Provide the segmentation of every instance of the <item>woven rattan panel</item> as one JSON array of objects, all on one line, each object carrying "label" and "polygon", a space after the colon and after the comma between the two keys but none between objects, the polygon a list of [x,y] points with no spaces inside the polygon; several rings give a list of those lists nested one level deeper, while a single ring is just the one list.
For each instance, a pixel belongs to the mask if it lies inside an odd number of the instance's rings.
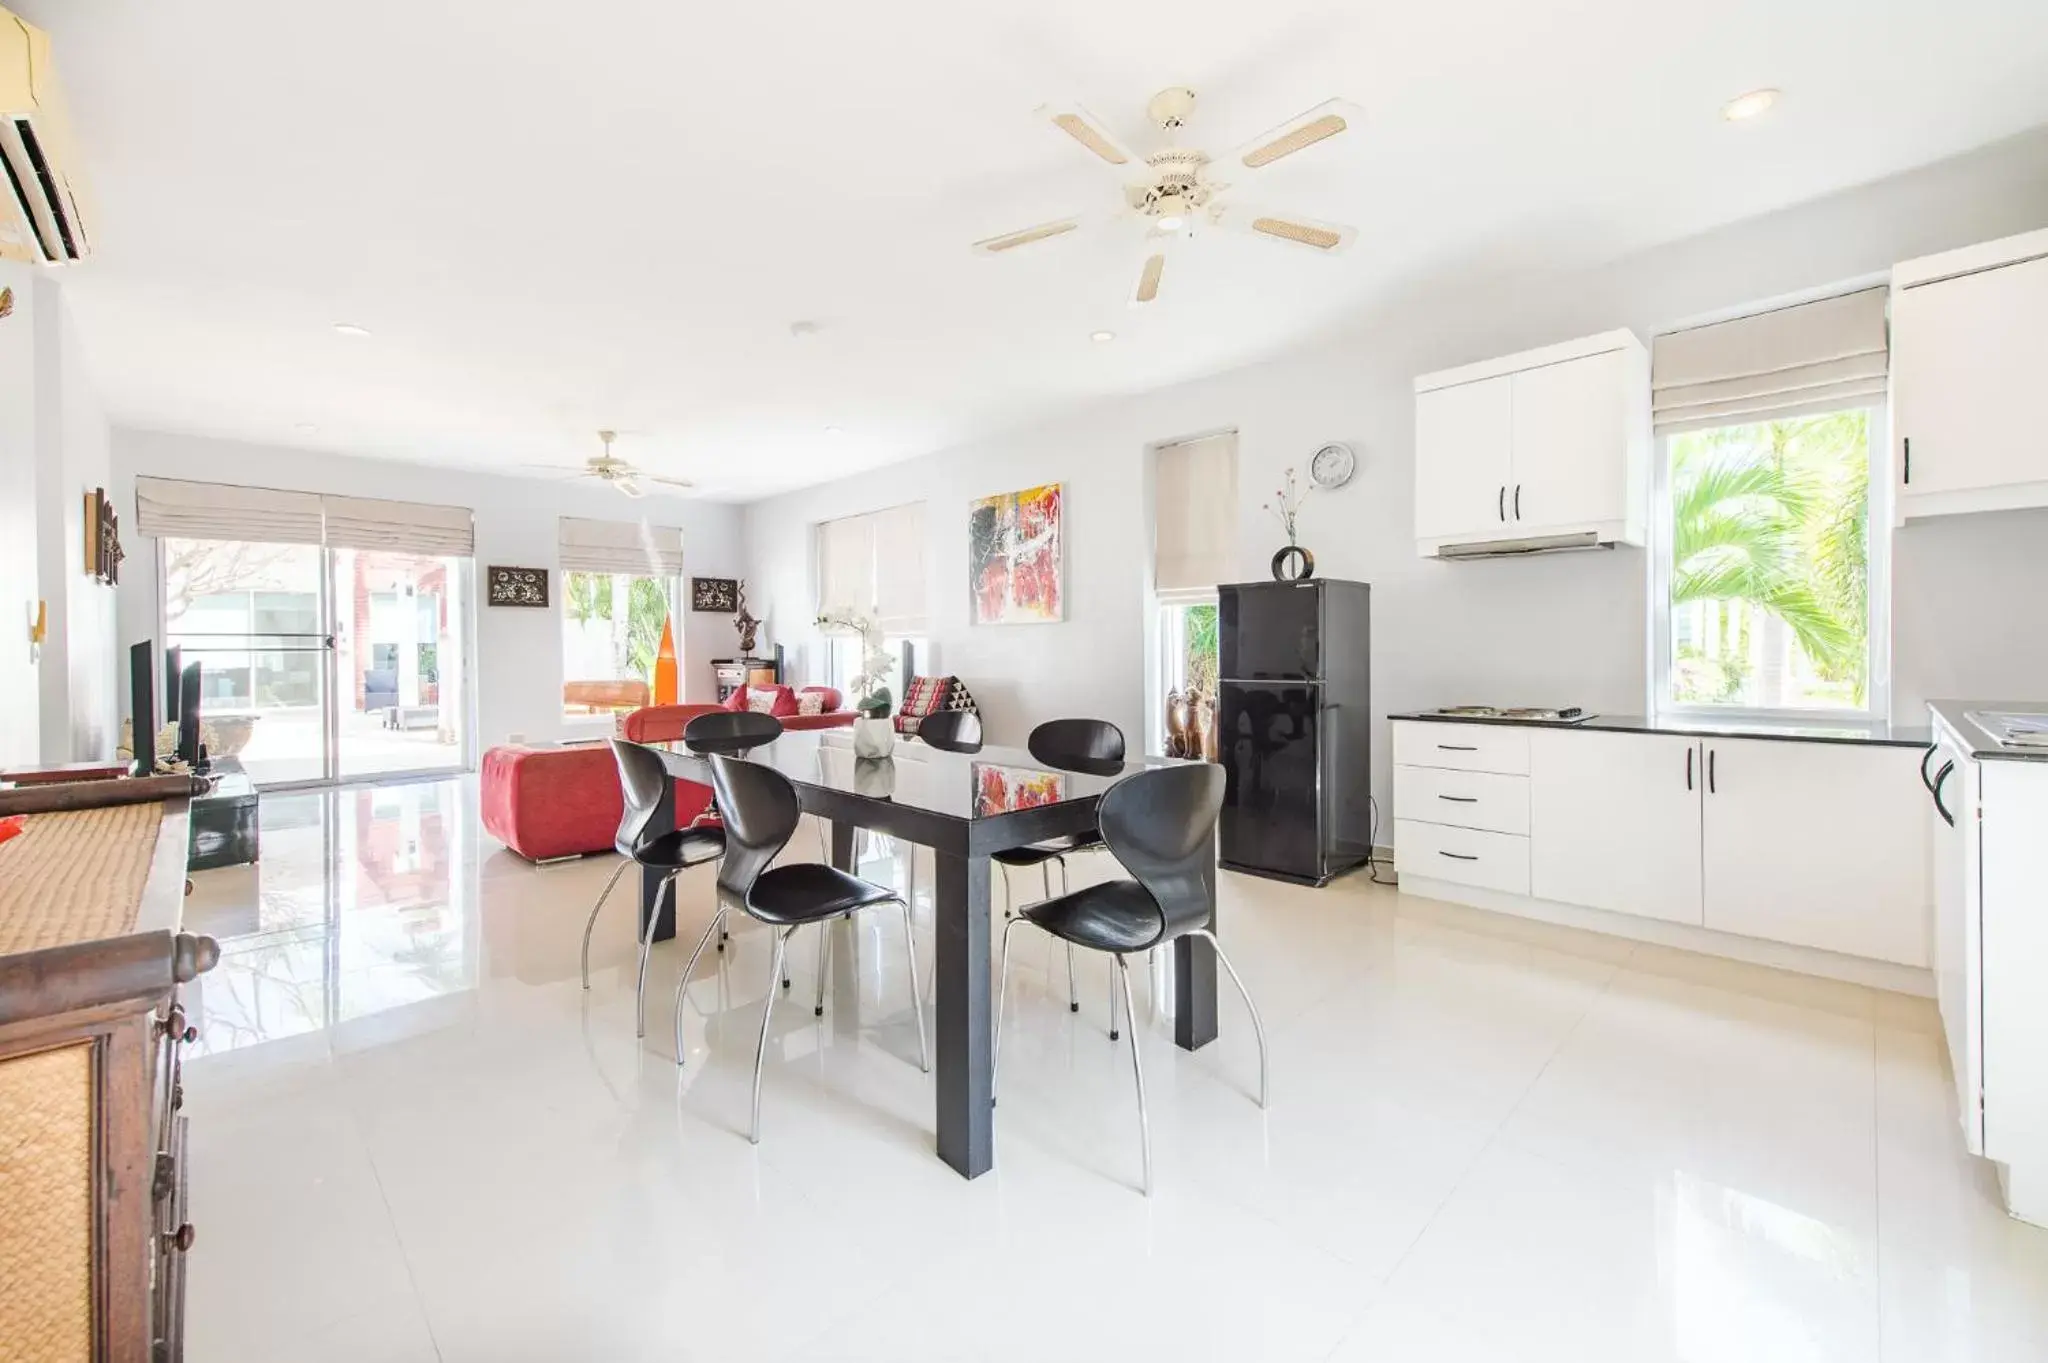
[{"label": "woven rattan panel", "polygon": [[156,843],[162,813],[160,804],[144,803],[79,811],[28,815],[23,833],[0,846],[0,956],[124,934],[132,928]]},{"label": "woven rattan panel", "polygon": [[92,1357],[93,1305],[91,1282],[92,1210],[92,1045],[83,1043],[0,1061],[0,1241],[0,1352],[11,1363],[83,1363]]}]

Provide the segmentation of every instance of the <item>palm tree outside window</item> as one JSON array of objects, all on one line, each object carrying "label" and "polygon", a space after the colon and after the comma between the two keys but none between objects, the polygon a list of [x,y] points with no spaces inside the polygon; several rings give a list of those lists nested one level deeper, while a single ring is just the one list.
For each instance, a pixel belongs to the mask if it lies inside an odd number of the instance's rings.
[{"label": "palm tree outside window", "polygon": [[1857,408],[1671,434],[1659,442],[1663,458],[1657,567],[1657,708],[1864,716],[1884,714],[1889,622],[1885,607],[1886,517],[1873,512],[1889,485],[1871,477],[1871,450],[1883,448],[1879,409]]}]

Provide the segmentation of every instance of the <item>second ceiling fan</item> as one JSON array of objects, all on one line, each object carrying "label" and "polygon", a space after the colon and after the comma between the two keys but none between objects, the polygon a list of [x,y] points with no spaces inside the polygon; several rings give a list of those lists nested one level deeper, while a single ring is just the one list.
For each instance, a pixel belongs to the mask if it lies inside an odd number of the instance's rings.
[{"label": "second ceiling fan", "polygon": [[1043,106],[1037,113],[1120,174],[1122,204],[1110,213],[1073,215],[974,242],[975,250],[993,256],[1077,231],[1095,221],[1133,215],[1147,222],[1148,229],[1130,302],[1141,306],[1157,300],[1170,248],[1203,225],[1214,225],[1329,254],[1342,252],[1356,236],[1355,227],[1239,204],[1231,195],[1236,181],[1345,132],[1358,118],[1358,109],[1342,100],[1329,100],[1218,158],[1180,144],[1178,134],[1194,111],[1194,90],[1175,87],[1156,94],[1147,106],[1148,117],[1162,130],[1169,145],[1144,157],[1131,150],[1090,113],[1072,103]]}]

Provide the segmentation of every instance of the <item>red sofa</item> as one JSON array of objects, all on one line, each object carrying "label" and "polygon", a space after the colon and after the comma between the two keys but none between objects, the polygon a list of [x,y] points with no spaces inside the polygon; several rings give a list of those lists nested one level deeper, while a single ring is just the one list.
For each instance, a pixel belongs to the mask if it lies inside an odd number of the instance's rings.
[{"label": "red sofa", "polygon": [[[611,745],[601,741],[557,747],[498,746],[485,752],[480,773],[481,820],[488,834],[528,860],[540,861],[612,850],[624,806]],[[703,704],[643,707],[621,718],[621,736],[637,743],[677,741],[690,719],[722,707]],[[841,694],[833,688],[805,688],[825,694],[826,712],[816,715],[789,715],[782,720],[789,729],[812,729],[851,725],[855,713],[838,709]],[[712,791],[700,782],[677,781],[677,816],[679,824],[694,822],[711,807]]]}]

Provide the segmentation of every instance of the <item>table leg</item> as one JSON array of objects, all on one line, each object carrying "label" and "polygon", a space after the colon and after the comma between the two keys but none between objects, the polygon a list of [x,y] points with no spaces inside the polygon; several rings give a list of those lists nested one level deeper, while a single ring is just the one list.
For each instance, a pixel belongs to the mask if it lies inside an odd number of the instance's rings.
[{"label": "table leg", "polygon": [[[640,933],[645,933],[649,915],[661,904],[661,920],[657,925],[652,941],[665,941],[675,936],[675,896],[669,896],[664,904],[660,891],[666,872],[643,866],[640,884],[640,904],[637,925]],[[650,818],[650,828],[660,831],[672,831],[676,826],[674,782],[665,782],[665,793]]]},{"label": "table leg", "polygon": [[[1197,1050],[1217,1037],[1217,960],[1214,949],[1205,939],[1185,935],[1174,943],[1175,1043],[1183,1049]],[[1209,907],[1208,928],[1217,930],[1215,844],[1213,829],[1205,844],[1206,853],[1202,859],[1204,888]]]},{"label": "table leg", "polygon": [[986,856],[968,857],[935,851],[934,907],[938,987],[936,1013],[936,1127],[938,1156],[964,1177],[973,1178],[985,1173],[993,1163],[991,938],[990,917],[990,864]]},{"label": "table leg", "polygon": [[841,870],[857,874],[858,870],[855,860],[855,847],[859,826],[839,819],[830,823],[831,864]]}]

